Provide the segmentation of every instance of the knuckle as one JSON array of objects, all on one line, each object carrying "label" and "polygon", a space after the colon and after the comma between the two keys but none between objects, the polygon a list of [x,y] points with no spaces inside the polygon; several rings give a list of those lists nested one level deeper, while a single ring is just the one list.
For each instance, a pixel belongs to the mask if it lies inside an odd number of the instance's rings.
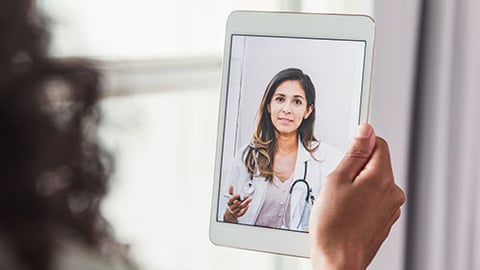
[{"label": "knuckle", "polygon": [[389,147],[388,143],[385,139],[381,137],[377,137],[376,140],[376,146],[378,149],[382,149],[382,150],[387,152],[388,154],[389,152]]},{"label": "knuckle", "polygon": [[332,171],[326,178],[324,185],[334,185],[341,182],[341,180],[346,178],[346,177],[345,173],[341,170],[335,169],[337,170]]},{"label": "knuckle", "polygon": [[403,205],[406,201],[406,195],[404,191],[400,188],[397,185],[396,189],[397,187],[397,194],[399,205]]},{"label": "knuckle", "polygon": [[401,210],[399,207],[394,214],[393,221],[394,222],[395,222],[400,218],[401,214]]},{"label": "knuckle", "polygon": [[392,183],[391,186],[391,191],[389,192],[392,204],[397,208],[401,207],[405,202],[406,200],[406,196],[404,192],[399,186],[394,183]]},{"label": "knuckle", "polygon": [[377,143],[378,143],[385,146],[385,145],[389,145],[388,144],[384,138],[380,136],[377,136],[376,139],[377,139]]},{"label": "knuckle", "polygon": [[358,159],[363,160],[370,157],[370,152],[366,149],[361,147],[355,146],[356,147],[351,147],[347,153],[346,156],[351,159]]},{"label": "knuckle", "polygon": [[329,174],[328,174],[326,178],[330,181],[330,180],[339,178],[340,177],[340,173],[338,172],[339,170],[337,169],[335,170],[334,170]]},{"label": "knuckle", "polygon": [[379,191],[377,192],[381,192],[385,195],[383,196],[388,196],[390,201],[391,201],[396,198],[395,193],[395,184],[391,181],[390,181],[388,177],[378,177],[381,179],[376,183],[376,187],[373,188],[375,188]]}]

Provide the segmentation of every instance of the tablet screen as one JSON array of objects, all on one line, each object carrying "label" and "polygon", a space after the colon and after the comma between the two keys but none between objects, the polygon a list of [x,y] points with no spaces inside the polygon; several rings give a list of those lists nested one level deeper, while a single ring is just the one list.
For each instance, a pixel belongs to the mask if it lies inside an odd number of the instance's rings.
[{"label": "tablet screen", "polygon": [[360,109],[364,76],[366,44],[364,40],[329,39],[231,34],[226,100],[221,158],[220,186],[218,194],[217,221],[284,230],[307,232],[310,210],[326,176],[334,169],[346,151],[360,119]]}]

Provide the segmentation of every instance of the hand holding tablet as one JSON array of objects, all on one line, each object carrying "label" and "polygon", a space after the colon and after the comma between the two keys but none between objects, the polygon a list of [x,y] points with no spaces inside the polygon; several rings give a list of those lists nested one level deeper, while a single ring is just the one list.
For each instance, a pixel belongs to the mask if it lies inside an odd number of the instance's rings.
[{"label": "hand holding tablet", "polygon": [[400,216],[400,206],[405,202],[405,196],[402,190],[395,184],[390,161],[390,156],[387,143],[383,140],[376,137],[372,128],[364,123],[359,129],[358,133],[349,151],[333,173],[329,175],[313,209],[310,221],[311,255],[312,263],[314,270],[341,269],[366,269],[390,231],[391,227]]},{"label": "hand holding tablet", "polygon": [[284,13],[234,12],[229,18],[227,26],[215,175],[210,232],[211,241],[220,245],[306,257],[310,256],[308,237],[310,215],[327,177],[336,167],[348,149],[358,124],[368,121],[371,69],[373,49],[374,24],[370,17],[363,16]]}]

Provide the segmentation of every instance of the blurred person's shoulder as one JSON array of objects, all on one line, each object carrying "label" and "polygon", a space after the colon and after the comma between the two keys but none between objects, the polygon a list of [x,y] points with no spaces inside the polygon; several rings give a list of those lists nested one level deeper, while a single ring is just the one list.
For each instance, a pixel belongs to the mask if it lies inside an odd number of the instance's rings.
[{"label": "blurred person's shoulder", "polygon": [[[79,241],[69,239],[69,240],[61,240],[53,257],[53,265],[52,270],[61,270],[65,269],[74,270],[83,270],[87,269],[92,270],[138,270],[139,268],[130,261],[126,259],[120,254],[115,254],[110,252],[108,256],[87,246]],[[19,260],[16,259],[14,254],[5,242],[0,239],[0,269],[19,270],[24,268]]]},{"label": "blurred person's shoulder", "polygon": [[1,236],[0,239],[0,269],[11,269],[13,270],[20,269],[20,266],[18,262],[14,257],[11,251],[8,247],[6,243],[4,241],[3,242]]},{"label": "blurred person's shoulder", "polygon": [[110,246],[108,251],[102,250],[102,252],[88,247],[80,241],[78,241],[71,239],[69,239],[61,242],[58,252],[58,256],[56,256],[56,269],[85,270],[83,269],[96,270],[138,270],[139,268],[124,254],[119,250],[114,250]]}]

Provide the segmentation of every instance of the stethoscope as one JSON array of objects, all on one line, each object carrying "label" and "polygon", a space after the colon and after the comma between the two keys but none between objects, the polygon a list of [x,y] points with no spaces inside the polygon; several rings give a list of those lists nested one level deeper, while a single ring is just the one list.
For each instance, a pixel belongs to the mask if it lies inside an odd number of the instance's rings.
[{"label": "stethoscope", "polygon": [[306,199],[306,203],[308,203],[310,198],[312,204],[312,206],[315,200],[315,196],[312,193],[312,189],[309,184],[306,180],[307,170],[308,170],[307,161],[305,161],[304,164],[304,174],[302,179],[298,179],[293,182],[290,188],[289,193],[289,195],[290,197],[295,187],[298,183],[303,183],[305,186],[307,191],[305,201]]},{"label": "stethoscope", "polygon": [[[311,201],[312,206],[315,200],[315,196],[313,195],[313,191],[306,179],[308,169],[307,160],[304,163],[304,171],[303,178],[295,180],[290,187],[288,195],[286,201],[290,202],[292,194],[298,183],[299,184],[304,184],[306,188],[306,192],[305,200],[306,202],[302,211],[301,219],[300,220],[296,227],[297,228],[302,224],[306,208],[309,201]],[[243,187],[244,194],[249,195],[253,194],[255,191],[255,186],[253,180],[253,176],[250,176],[249,180],[246,181]],[[285,206],[283,216],[284,220],[283,222],[286,227],[285,213],[286,214],[287,207]]]}]

